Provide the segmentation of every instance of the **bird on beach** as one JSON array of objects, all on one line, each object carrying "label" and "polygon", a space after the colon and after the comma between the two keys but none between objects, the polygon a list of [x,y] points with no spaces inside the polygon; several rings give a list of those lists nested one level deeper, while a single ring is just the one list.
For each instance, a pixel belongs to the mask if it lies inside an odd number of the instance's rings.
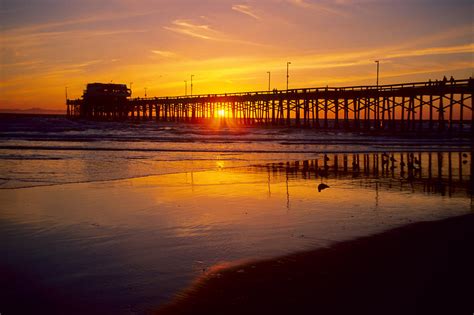
[{"label": "bird on beach", "polygon": [[318,185],[318,192],[320,192],[325,189],[329,188],[331,187],[323,183],[322,183]]}]

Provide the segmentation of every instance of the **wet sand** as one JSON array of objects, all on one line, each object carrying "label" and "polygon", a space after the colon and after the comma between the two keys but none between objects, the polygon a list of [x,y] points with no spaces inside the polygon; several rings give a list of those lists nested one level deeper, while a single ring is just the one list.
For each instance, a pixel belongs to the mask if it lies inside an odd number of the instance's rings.
[{"label": "wet sand", "polygon": [[474,281],[474,213],[462,216],[433,222],[416,223],[375,235],[339,243],[330,247],[293,254],[273,259],[246,263],[224,268],[217,267],[208,272],[191,287],[177,295],[173,301],[157,310],[155,314],[359,314],[471,314],[474,310],[473,285]]}]

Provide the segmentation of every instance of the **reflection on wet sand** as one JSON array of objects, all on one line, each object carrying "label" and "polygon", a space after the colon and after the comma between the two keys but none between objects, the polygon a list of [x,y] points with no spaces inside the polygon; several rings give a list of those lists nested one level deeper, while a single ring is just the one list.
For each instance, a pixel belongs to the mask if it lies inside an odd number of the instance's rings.
[{"label": "reflection on wet sand", "polygon": [[[469,253],[474,236],[473,229],[474,218],[472,212],[466,215],[439,221],[413,224],[374,235],[331,244],[330,247],[295,252],[270,259],[224,262],[211,266],[189,286],[155,312],[160,315],[175,314],[344,314],[348,313],[375,314],[415,314],[461,313],[471,309],[471,298],[466,288],[474,278],[472,270],[473,258]],[[250,174],[267,173],[268,198],[282,193],[277,187],[286,187],[287,209],[290,210],[291,198],[301,201],[306,196],[314,203],[318,202],[318,195],[301,187],[302,183],[313,182],[314,189],[332,198],[330,212],[336,212],[346,206],[356,209],[348,200],[358,198],[354,193],[364,194],[364,190],[375,190],[375,203],[378,210],[379,194],[385,199],[394,198],[396,212],[415,211],[428,200],[448,199],[471,200],[471,211],[473,179],[472,152],[403,152],[399,153],[341,154],[326,154],[315,159],[259,165],[245,168]],[[389,221],[393,213],[381,214],[394,205],[385,202],[379,214]],[[346,194],[342,203],[334,202],[340,193]],[[344,221],[343,216],[337,218],[337,225],[342,225]],[[452,206],[445,205],[443,210],[452,211]],[[242,173],[242,169],[229,170],[229,172]],[[356,187],[352,194],[346,187]],[[312,225],[312,228],[321,230],[321,226]],[[366,198],[364,208],[370,208]],[[337,191],[334,195],[331,186]],[[350,220],[356,220],[352,214]]]},{"label": "reflection on wet sand", "polygon": [[[292,180],[300,179],[307,180],[318,180],[324,185],[324,181],[328,179],[342,180],[351,179],[353,183],[366,188],[374,186],[375,189],[400,190],[408,190],[414,193],[418,192],[422,193],[439,194],[443,196],[468,195],[472,194],[473,167],[472,154],[467,152],[420,152],[382,153],[355,154],[326,154],[321,158],[317,159],[252,166],[249,171],[255,170],[268,173],[269,185],[271,181]],[[319,191],[329,187],[318,186]]]},{"label": "reflection on wet sand", "polygon": [[[363,154],[329,154],[313,155],[311,159],[293,155],[293,161],[273,155],[270,163],[254,162],[254,166],[236,167],[217,158],[211,162],[216,164],[214,170],[143,177],[124,180],[0,190],[0,255],[8,259],[0,263],[0,270],[8,268],[16,274],[30,276],[38,292],[32,289],[30,303],[24,305],[26,314],[55,305],[83,305],[75,313],[102,313],[129,314],[130,304],[140,312],[165,302],[199,275],[217,265],[249,259],[264,259],[309,249],[325,247],[335,243],[369,235],[414,222],[438,220],[472,212],[472,152],[444,152],[382,153]],[[37,296],[45,287],[55,289],[56,295],[48,291],[51,306]],[[13,294],[10,305],[12,310],[26,298],[23,294]],[[3,289],[10,292],[21,289],[21,283],[13,282]],[[318,193],[321,183],[329,186]],[[201,166],[197,162],[191,170]]]}]

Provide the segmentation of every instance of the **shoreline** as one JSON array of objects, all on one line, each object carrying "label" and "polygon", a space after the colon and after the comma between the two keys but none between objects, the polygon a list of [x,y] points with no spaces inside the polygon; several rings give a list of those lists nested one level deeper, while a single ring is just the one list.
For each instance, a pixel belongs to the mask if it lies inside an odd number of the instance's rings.
[{"label": "shoreline", "polygon": [[240,265],[218,267],[197,280],[192,286],[177,294],[175,299],[151,313],[156,315],[173,314],[451,314],[471,314],[474,309],[474,301],[471,294],[474,281],[474,254],[471,249],[474,242],[474,213],[437,221],[419,222],[373,235],[335,244],[329,247],[297,253],[271,259],[244,263]]}]

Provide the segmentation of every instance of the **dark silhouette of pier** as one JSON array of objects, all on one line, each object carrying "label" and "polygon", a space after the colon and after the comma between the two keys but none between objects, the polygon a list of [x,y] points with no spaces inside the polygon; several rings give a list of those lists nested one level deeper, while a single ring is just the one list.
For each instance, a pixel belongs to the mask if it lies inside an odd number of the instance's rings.
[{"label": "dark silhouette of pier", "polygon": [[218,120],[231,124],[242,125],[280,126],[322,129],[420,131],[428,130],[472,132],[474,128],[474,113],[472,103],[472,97],[474,90],[474,79],[457,80],[444,78],[440,81],[419,82],[387,85],[313,88],[251,92],[167,97],[127,98],[129,90],[121,94],[122,98],[114,97],[108,100],[92,101],[87,98],[72,100],[67,100],[67,113],[69,117],[99,120],[149,120],[194,123],[205,123]]}]

